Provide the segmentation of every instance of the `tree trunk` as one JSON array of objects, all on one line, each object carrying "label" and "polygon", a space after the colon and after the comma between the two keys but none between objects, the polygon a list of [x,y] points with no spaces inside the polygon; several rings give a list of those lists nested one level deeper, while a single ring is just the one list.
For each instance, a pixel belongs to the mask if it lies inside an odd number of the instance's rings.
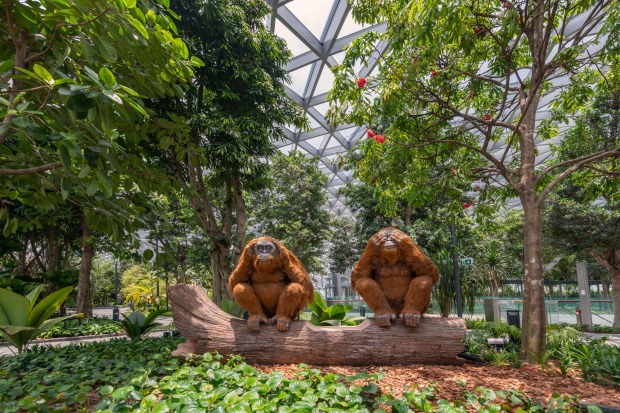
[{"label": "tree trunk", "polygon": [[47,271],[54,271],[58,269],[58,265],[60,256],[60,249],[59,230],[59,226],[53,226],[49,228],[48,235],[48,250]]},{"label": "tree trunk", "polygon": [[[609,272],[611,279],[611,286],[612,290],[611,292],[614,309],[614,318],[613,327],[620,327],[620,249],[608,250],[603,252],[592,248],[589,252],[592,257],[601,265],[605,267]],[[604,291],[609,292],[609,284],[604,283]]]},{"label": "tree trunk", "polygon": [[444,303],[441,314],[441,317],[446,318],[450,316],[451,303],[450,299],[446,299],[446,300]]},{"label": "tree trunk", "polygon": [[546,352],[546,313],[544,295],[544,283],[542,259],[542,240],[541,207],[535,201],[526,196],[521,198],[524,210],[524,274],[523,307],[523,319],[521,353],[522,357],[534,362]]},{"label": "tree trunk", "polygon": [[185,244],[181,244],[179,248],[180,248],[178,259],[179,270],[176,276],[176,280],[177,284],[186,282],[186,268],[187,254],[187,250]]},{"label": "tree trunk", "polygon": [[613,327],[620,328],[620,268],[616,268],[610,271],[612,278],[612,288],[614,311],[614,316]]},{"label": "tree trunk", "polygon": [[259,333],[250,330],[245,321],[226,314],[211,302],[199,286],[182,284],[167,288],[175,325],[187,342],[180,344],[172,355],[184,357],[190,353],[197,354],[215,351],[224,355],[241,354],[248,363],[267,364],[291,364],[306,363],[318,365],[351,365],[356,366],[422,363],[441,364],[461,364],[465,361],[457,356],[463,349],[462,340],[465,336],[466,327],[463,318],[452,318],[424,317],[418,327],[413,328],[404,326],[403,319],[394,320],[393,325],[387,329],[378,327],[373,320],[367,320],[355,327],[343,326],[318,327],[304,321],[293,321],[287,333],[279,332],[274,324],[261,325]]},{"label": "tree trunk", "polygon": [[240,257],[246,245],[247,231],[247,218],[245,202],[244,203],[242,185],[239,176],[235,175],[233,178],[234,198],[236,214],[236,221],[237,225],[236,229],[237,237],[237,244],[235,250],[235,266],[239,261]]},{"label": "tree trunk", "polygon": [[219,306],[223,299],[232,299],[231,295],[227,287],[230,270],[227,259],[228,249],[229,251],[228,244],[220,242],[214,242],[210,252],[212,269],[212,301]]},{"label": "tree trunk", "polygon": [[91,279],[92,260],[94,255],[94,246],[90,241],[91,232],[85,217],[83,214],[82,219],[82,229],[83,235],[81,252],[81,259],[78,283],[77,312],[82,313],[85,318],[93,318],[93,303]]},{"label": "tree trunk", "polygon": [[612,284],[612,293],[614,309],[614,319],[613,326],[620,328],[620,249],[609,251],[608,255],[609,270],[611,278]]}]

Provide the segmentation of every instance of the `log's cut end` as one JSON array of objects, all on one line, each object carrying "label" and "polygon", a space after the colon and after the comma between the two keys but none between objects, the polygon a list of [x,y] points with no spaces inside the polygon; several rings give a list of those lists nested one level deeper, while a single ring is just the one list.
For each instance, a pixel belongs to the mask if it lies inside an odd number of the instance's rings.
[{"label": "log's cut end", "polygon": [[390,328],[380,328],[370,319],[355,327],[341,326],[319,327],[304,321],[292,321],[288,332],[279,332],[274,325],[262,325],[259,332],[250,331],[245,321],[225,313],[210,300],[200,286],[180,284],[168,287],[168,296],[171,302],[173,318],[176,327],[187,342],[180,344],[172,354],[179,357],[216,351],[222,355],[239,354],[249,363],[264,364],[296,364],[365,366],[371,365],[418,364],[461,364],[465,361],[457,356],[464,348],[462,342],[466,332],[465,321],[461,318],[423,317],[421,325],[413,328],[405,326],[401,319],[395,320]]}]

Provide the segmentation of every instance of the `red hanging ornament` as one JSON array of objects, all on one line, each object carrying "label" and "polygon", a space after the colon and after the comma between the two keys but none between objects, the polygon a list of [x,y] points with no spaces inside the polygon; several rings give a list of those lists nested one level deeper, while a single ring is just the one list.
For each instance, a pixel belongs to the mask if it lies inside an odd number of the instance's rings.
[{"label": "red hanging ornament", "polygon": [[470,204],[466,202],[467,203],[463,203],[463,205],[462,205],[464,209],[466,209],[470,207],[471,206]]},{"label": "red hanging ornament", "polygon": [[367,133],[368,138],[372,138],[376,135],[375,134],[370,128],[369,130],[368,128]]},{"label": "red hanging ornament", "polygon": [[357,81],[357,87],[360,88],[364,88],[367,82],[366,78],[362,77],[359,77]]},{"label": "red hanging ornament", "polygon": [[377,143],[382,144],[385,140],[384,136],[380,135],[376,135],[375,138],[374,138]]}]

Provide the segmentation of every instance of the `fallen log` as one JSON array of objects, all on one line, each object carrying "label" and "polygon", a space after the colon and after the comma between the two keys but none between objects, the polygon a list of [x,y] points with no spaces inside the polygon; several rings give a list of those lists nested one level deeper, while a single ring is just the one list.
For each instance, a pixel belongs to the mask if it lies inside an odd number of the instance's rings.
[{"label": "fallen log", "polygon": [[461,364],[465,361],[456,355],[464,350],[461,340],[465,337],[466,326],[462,318],[423,317],[421,325],[414,328],[405,326],[400,318],[388,329],[377,327],[373,320],[368,319],[358,326],[315,326],[305,321],[293,321],[288,332],[279,332],[273,324],[262,325],[259,332],[250,331],[245,321],[225,313],[208,298],[200,286],[180,284],[168,287],[168,296],[171,303],[174,323],[182,336],[187,339],[172,354],[179,357],[216,351],[222,355],[237,354],[242,355],[248,363],[263,364],[296,364],[365,366],[421,363],[426,364]]}]

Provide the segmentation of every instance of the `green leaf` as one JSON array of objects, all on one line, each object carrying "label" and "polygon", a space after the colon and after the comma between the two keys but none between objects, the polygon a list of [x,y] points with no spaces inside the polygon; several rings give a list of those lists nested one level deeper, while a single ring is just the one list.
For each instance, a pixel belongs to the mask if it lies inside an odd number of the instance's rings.
[{"label": "green leaf", "polygon": [[117,83],[115,78],[113,74],[108,68],[104,67],[102,67],[99,71],[99,76],[102,81],[107,85],[109,86],[113,86]]},{"label": "green leaf", "polygon": [[143,37],[148,40],[149,36],[149,35],[144,25],[138,20],[134,18],[130,17],[129,17],[131,22],[133,26],[141,35]]},{"label": "green leaf", "polygon": [[154,254],[153,250],[149,249],[147,249],[143,251],[142,255],[145,260],[149,261],[153,259],[154,255]]},{"label": "green leaf", "polygon": [[30,304],[30,308],[33,308],[35,304],[38,297],[45,287],[45,285],[41,284],[34,288],[31,292],[26,295],[26,299],[28,300]]},{"label": "green leaf", "polygon": [[71,157],[67,148],[64,144],[58,147],[59,153],[62,162],[65,167],[68,168],[71,166]]},{"label": "green leaf", "polygon": [[13,60],[11,59],[8,60],[0,62],[0,73],[3,73],[8,71],[12,69],[13,67]]},{"label": "green leaf", "polygon": [[76,92],[68,98],[67,103],[67,108],[77,113],[86,113],[91,109],[95,107],[95,100],[88,97],[85,93],[81,92]]},{"label": "green leaf", "polygon": [[50,317],[61,305],[66,299],[73,289],[75,287],[71,286],[55,291],[44,298],[33,308],[32,312],[28,318],[28,325],[37,327]]},{"label": "green leaf", "polygon": [[95,179],[91,179],[86,185],[86,192],[88,196],[91,196],[95,194],[98,190],[98,181]]},{"label": "green leaf", "polygon": [[114,390],[114,388],[110,385],[103,385],[99,390],[99,394],[102,396],[110,395]]},{"label": "green leaf", "polygon": [[77,176],[81,179],[86,177],[90,172],[91,170],[90,166],[86,165],[83,169],[81,169]]},{"label": "green leaf", "polygon": [[137,1],[135,0],[124,0],[124,2],[125,6],[129,9],[135,8],[136,6]]},{"label": "green leaf", "polygon": [[8,237],[17,231],[17,230],[19,226],[19,222],[17,218],[12,218],[8,220],[7,221],[3,230],[3,233],[4,237]]},{"label": "green leaf", "polygon": [[21,326],[25,327],[28,326],[27,321],[30,310],[30,304],[27,298],[8,290],[0,288],[0,325],[7,326]]},{"label": "green leaf", "polygon": [[54,80],[52,75],[51,74],[47,69],[42,66],[38,64],[34,64],[33,69],[36,74],[47,83],[51,85],[54,84]]}]

